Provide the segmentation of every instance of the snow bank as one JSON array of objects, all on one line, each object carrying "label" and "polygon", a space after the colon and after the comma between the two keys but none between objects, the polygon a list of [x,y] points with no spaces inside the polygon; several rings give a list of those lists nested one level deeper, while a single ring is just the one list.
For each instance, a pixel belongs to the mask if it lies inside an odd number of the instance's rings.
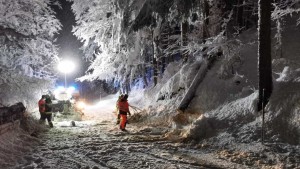
[{"label": "snow bank", "polygon": [[200,140],[206,138],[216,135],[218,130],[225,132],[227,129],[228,135],[232,134],[233,129],[241,127],[246,124],[255,120],[256,116],[253,112],[254,112],[256,100],[258,93],[254,93],[249,96],[223,105],[214,110],[213,110],[202,115],[193,123],[184,135],[186,137],[190,139],[196,140]]},{"label": "snow bank", "polygon": [[[205,113],[198,118],[182,135],[188,139],[197,140],[202,140],[206,138],[215,136],[214,142],[215,140],[220,145],[226,145],[235,142],[245,142],[260,141],[261,137],[260,135],[261,131],[261,112],[256,112],[256,108],[258,93],[256,92],[248,96],[225,104],[213,110]],[[300,133],[300,116],[299,112],[300,108],[300,86],[298,82],[288,83],[276,83],[272,96],[269,103],[266,108],[266,125],[265,130],[266,134],[265,139],[271,142],[284,142],[299,145]]]},{"label": "snow bank", "polygon": [[293,144],[300,144],[300,112],[299,114],[300,106],[300,82],[280,82],[275,84],[274,91],[270,99],[270,103],[267,108],[267,112],[266,119],[269,131],[269,137],[271,137],[272,141],[276,141],[287,142]]},{"label": "snow bank", "polygon": [[1,168],[8,168],[13,166],[17,163],[23,160],[23,155],[28,152],[32,151],[32,148],[39,143],[37,138],[31,137],[30,135],[19,128],[17,128],[10,132],[0,135],[0,160]]},{"label": "snow bank", "polygon": [[[250,30],[240,36],[241,45],[236,46],[237,53],[226,57],[219,58],[210,70],[196,92],[195,97],[188,107],[188,112],[196,112],[200,115],[197,120],[190,121],[191,123],[183,127],[179,125],[174,125],[178,129],[182,130],[181,135],[188,139],[196,140],[200,141],[206,139],[221,145],[228,145],[237,142],[245,142],[260,141],[261,125],[261,112],[256,112],[257,100],[257,54],[256,31]],[[283,142],[293,144],[300,144],[300,120],[299,116],[300,104],[300,87],[299,83],[300,75],[299,71],[300,55],[299,47],[300,42],[294,38],[300,35],[300,30],[294,29],[294,25],[291,27],[287,27],[283,37],[284,41],[283,46],[284,51],[282,57],[273,56],[273,60],[272,64],[274,73],[274,89],[271,97],[266,109],[266,140],[272,142]]]}]

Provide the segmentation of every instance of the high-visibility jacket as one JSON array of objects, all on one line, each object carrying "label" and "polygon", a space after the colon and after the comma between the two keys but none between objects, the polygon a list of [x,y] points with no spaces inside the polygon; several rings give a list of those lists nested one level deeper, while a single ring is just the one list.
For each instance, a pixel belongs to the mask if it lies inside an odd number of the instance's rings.
[{"label": "high-visibility jacket", "polygon": [[129,113],[129,105],[127,101],[128,100],[122,100],[118,102],[118,107],[121,115],[122,114],[126,114],[126,116],[128,111]]},{"label": "high-visibility jacket", "polygon": [[39,108],[39,112],[43,113],[44,111],[45,113],[45,103],[46,103],[44,99],[40,99],[38,103]]}]

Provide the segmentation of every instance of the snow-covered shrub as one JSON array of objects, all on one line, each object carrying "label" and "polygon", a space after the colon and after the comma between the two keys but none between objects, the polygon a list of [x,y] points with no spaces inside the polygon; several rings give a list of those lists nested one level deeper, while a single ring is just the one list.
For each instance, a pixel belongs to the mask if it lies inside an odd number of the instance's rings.
[{"label": "snow-covered shrub", "polygon": [[[239,52],[237,51],[232,51],[232,53],[227,53],[227,58],[225,55],[225,57],[218,73],[219,78],[224,79],[228,79],[233,77],[236,73],[238,69],[242,64],[243,61],[242,60]],[[235,48],[239,48],[239,46],[234,46]]]},{"label": "snow-covered shrub", "polygon": [[277,82],[275,86],[274,91],[270,99],[269,105],[267,108],[268,112],[266,118],[267,124],[268,136],[271,137],[278,134],[279,140],[273,140],[276,141],[281,141],[290,143],[295,144],[300,144],[300,127],[299,123],[300,117],[299,111],[300,107],[300,86],[299,82]]}]

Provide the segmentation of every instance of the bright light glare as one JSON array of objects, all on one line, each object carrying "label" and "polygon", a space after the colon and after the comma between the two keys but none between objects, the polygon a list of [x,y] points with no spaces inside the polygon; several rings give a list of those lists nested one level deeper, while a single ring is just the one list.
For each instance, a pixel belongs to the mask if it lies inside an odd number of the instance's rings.
[{"label": "bright light glare", "polygon": [[78,109],[82,109],[86,108],[86,104],[84,102],[80,101],[77,103],[76,102],[76,106]]},{"label": "bright light glare", "polygon": [[60,86],[58,87],[54,90],[54,92],[55,98],[59,100],[67,100],[71,99],[72,95],[75,91],[76,90],[75,87],[72,86],[68,88],[67,89],[61,86]]},{"label": "bright light glare", "polygon": [[75,64],[72,62],[68,60],[65,60],[61,61],[58,65],[58,70],[63,73],[66,73],[67,74],[72,72],[75,68]]},{"label": "bright light glare", "polygon": [[65,90],[64,89],[64,86],[58,86],[56,90],[61,91]]},{"label": "bright light glare", "polygon": [[71,86],[72,87],[67,88],[67,93],[71,93],[71,94],[75,91],[75,87]]},{"label": "bright light glare", "polygon": [[61,93],[65,91],[65,88],[61,86],[59,86],[54,90],[54,94],[57,99],[57,96]]}]

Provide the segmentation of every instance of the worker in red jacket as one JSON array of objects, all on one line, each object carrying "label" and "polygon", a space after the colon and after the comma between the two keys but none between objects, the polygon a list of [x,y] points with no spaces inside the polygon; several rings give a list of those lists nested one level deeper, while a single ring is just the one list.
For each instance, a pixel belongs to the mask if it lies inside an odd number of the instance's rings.
[{"label": "worker in red jacket", "polygon": [[39,106],[39,110],[41,115],[40,122],[41,123],[45,123],[45,122],[47,118],[48,123],[51,128],[53,128],[53,124],[51,120],[52,120],[52,102],[50,98],[51,97],[47,95],[43,95],[39,102],[38,101]]},{"label": "worker in red jacket", "polygon": [[40,117],[41,115],[40,120],[42,119],[42,114],[45,113],[45,107],[46,101],[45,103],[46,96],[44,95],[42,95],[42,97],[38,102],[39,109],[40,115]]},{"label": "worker in red jacket", "polygon": [[125,129],[127,121],[127,114],[130,115],[131,115],[129,109],[129,105],[127,100],[128,96],[126,93],[117,104],[118,104],[119,113],[121,117],[120,128],[122,131],[126,131]]}]

